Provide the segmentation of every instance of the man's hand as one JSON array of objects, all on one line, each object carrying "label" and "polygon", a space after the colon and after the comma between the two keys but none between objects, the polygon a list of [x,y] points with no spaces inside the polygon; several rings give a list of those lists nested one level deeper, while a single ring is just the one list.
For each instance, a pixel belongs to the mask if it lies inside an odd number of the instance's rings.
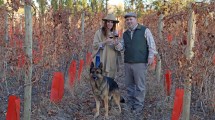
[{"label": "man's hand", "polygon": [[115,45],[115,49],[119,51],[120,51],[124,48],[123,47],[119,42]]},{"label": "man's hand", "polygon": [[148,65],[152,65],[154,60],[154,57],[150,58],[148,58]]}]

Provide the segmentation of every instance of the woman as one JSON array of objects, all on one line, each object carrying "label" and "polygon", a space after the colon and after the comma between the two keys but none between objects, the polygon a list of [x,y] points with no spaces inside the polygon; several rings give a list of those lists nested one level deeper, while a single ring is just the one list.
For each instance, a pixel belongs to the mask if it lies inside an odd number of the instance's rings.
[{"label": "woman", "polygon": [[117,38],[115,36],[114,38],[114,33],[118,33],[116,31],[116,24],[120,22],[114,18],[116,17],[112,14],[108,14],[104,19],[102,19],[104,23],[103,22],[103,27],[96,31],[94,38],[93,45],[93,53],[94,53],[93,57],[97,67],[98,67],[99,64],[98,63],[102,62],[103,64],[103,75],[107,76],[108,77],[115,78],[117,70],[117,59],[118,53],[115,49],[115,46]]}]

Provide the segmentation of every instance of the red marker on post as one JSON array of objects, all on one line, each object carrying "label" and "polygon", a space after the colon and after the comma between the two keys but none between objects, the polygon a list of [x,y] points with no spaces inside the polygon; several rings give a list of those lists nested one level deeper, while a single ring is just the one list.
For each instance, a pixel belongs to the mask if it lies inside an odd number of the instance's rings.
[{"label": "red marker on post", "polygon": [[176,89],[174,101],[173,111],[172,112],[172,116],[171,120],[179,120],[180,116],[182,111],[183,103],[184,90],[182,89]]},{"label": "red marker on post", "polygon": [[172,79],[171,81],[171,71],[170,70],[166,70],[165,77],[166,81],[165,82],[166,92],[168,96],[170,95],[171,83]]},{"label": "red marker on post", "polygon": [[14,95],[11,95],[9,96],[8,105],[6,117],[6,120],[20,120],[20,98],[19,98]]},{"label": "red marker on post", "polygon": [[174,37],[170,34],[168,34],[167,39],[167,40],[169,43],[172,42],[173,38]]},{"label": "red marker on post", "polygon": [[51,91],[50,100],[53,102],[60,102],[62,100],[64,93],[64,76],[62,72],[55,72],[53,77]]}]

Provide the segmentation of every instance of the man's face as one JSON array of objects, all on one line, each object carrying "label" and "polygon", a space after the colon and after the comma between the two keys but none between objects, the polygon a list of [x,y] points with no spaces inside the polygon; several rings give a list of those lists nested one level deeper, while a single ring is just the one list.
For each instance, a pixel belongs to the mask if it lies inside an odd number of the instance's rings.
[{"label": "man's face", "polygon": [[135,17],[128,17],[124,20],[126,20],[126,24],[129,29],[132,29],[137,23],[137,21]]}]

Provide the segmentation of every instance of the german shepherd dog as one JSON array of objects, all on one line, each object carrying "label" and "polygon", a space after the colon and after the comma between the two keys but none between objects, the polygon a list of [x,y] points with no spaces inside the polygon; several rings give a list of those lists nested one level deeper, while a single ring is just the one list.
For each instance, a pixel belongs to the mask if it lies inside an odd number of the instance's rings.
[{"label": "german shepherd dog", "polygon": [[113,98],[115,102],[119,109],[119,113],[121,113],[120,98],[120,94],[118,85],[114,80],[114,79],[104,76],[102,74],[103,71],[102,70],[103,65],[104,64],[100,63],[97,69],[92,61],[91,63],[90,70],[90,83],[92,87],[92,89],[96,103],[96,112],[94,116],[94,118],[98,117],[99,116],[100,102],[99,100],[102,99],[104,101],[105,113],[105,117],[108,117],[109,104],[108,106],[109,99],[111,99]]}]

